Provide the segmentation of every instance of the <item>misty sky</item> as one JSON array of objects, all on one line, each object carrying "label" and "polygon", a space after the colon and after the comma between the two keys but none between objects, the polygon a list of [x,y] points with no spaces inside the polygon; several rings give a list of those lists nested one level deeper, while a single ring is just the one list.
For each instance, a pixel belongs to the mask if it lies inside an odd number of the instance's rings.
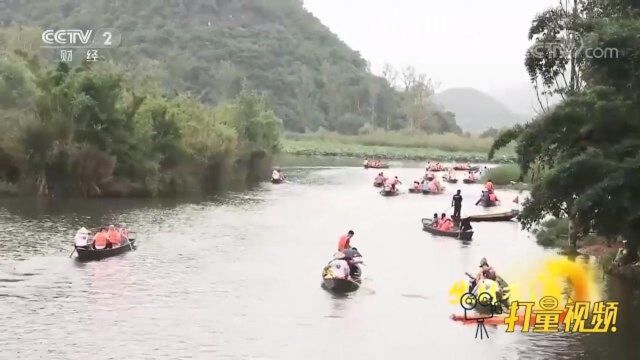
[{"label": "misty sky", "polygon": [[364,58],[370,61],[374,72],[379,73],[383,64],[387,62],[397,67],[412,65],[441,84],[439,91],[451,87],[474,87],[484,91],[527,86],[528,77],[523,64],[525,52],[529,45],[527,34],[531,21],[535,14],[556,3],[556,0],[533,0],[517,1],[511,0],[463,1],[429,0],[304,0],[305,7],[310,11],[351,47],[360,52]]}]

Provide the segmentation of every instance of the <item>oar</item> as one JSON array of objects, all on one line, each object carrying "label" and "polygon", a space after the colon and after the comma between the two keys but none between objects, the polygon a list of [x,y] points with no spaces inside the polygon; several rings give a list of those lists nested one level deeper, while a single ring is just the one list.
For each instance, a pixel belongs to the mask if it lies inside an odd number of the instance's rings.
[{"label": "oar", "polygon": [[70,259],[75,252],[76,252],[76,247],[74,246],[73,250],[69,256]]}]

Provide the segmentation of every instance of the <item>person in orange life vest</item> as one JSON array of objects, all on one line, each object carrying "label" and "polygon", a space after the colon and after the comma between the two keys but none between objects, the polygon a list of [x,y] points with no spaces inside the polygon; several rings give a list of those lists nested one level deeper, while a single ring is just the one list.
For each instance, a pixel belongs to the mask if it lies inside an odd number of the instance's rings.
[{"label": "person in orange life vest", "polygon": [[450,218],[446,218],[443,222],[439,230],[446,231],[451,231],[451,230],[453,227],[453,223],[451,219]]},{"label": "person in orange life vest", "polygon": [[354,231],[350,230],[349,231],[346,235],[342,235],[339,240],[338,247],[338,251],[343,251],[351,248],[350,241],[350,240],[354,235]]},{"label": "person in orange life vest", "polygon": [[107,235],[109,244],[110,244],[112,248],[118,247],[120,244],[121,240],[121,236],[118,230],[116,229],[114,225],[110,225],[109,228]]},{"label": "person in orange life vest", "polygon": [[489,179],[487,183],[485,185],[486,190],[490,193],[490,194],[494,192],[494,185],[491,179]]},{"label": "person in orange life vest", "polygon": [[490,194],[489,192],[489,200],[492,202],[496,202],[497,200],[497,195],[496,197],[495,193],[491,192]]},{"label": "person in orange life vest", "polygon": [[94,248],[99,250],[101,249],[105,249],[108,242],[108,238],[107,231],[105,228],[100,228],[96,234],[95,234],[93,239],[94,241]]}]

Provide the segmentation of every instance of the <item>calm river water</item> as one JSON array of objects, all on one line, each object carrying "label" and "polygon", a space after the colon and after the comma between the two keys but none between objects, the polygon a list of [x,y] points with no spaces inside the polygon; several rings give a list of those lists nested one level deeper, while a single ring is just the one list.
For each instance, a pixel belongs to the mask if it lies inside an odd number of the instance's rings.
[{"label": "calm river water", "polygon": [[[465,198],[463,213],[481,212],[472,205],[481,191],[479,185],[448,186],[446,197],[404,194],[393,198],[380,197],[371,185],[376,171],[353,167],[285,167],[290,182],[282,185],[264,184],[250,191],[203,199],[180,200],[38,201],[23,199],[0,199],[0,359],[430,359],[637,359],[640,351],[640,294],[613,282],[602,280],[606,299],[621,300],[617,334],[602,335],[504,333],[504,327],[488,327],[490,339],[474,339],[475,328],[450,321],[451,313],[460,313],[459,305],[450,303],[449,288],[467,272],[475,272],[482,256],[509,280],[510,270],[526,271],[527,267],[557,253],[537,246],[531,235],[518,229],[517,223],[474,223],[474,240],[468,245],[451,238],[435,238],[421,230],[420,219],[449,208],[452,191],[460,187]],[[123,221],[138,232],[138,251],[97,262],[80,263],[68,257],[76,228]],[[356,230],[353,242],[365,256],[364,287],[347,297],[336,297],[320,289],[320,271],[334,253],[338,237],[350,229]],[[423,173],[418,167],[386,170],[408,183]],[[508,209],[515,192],[499,191]]]}]

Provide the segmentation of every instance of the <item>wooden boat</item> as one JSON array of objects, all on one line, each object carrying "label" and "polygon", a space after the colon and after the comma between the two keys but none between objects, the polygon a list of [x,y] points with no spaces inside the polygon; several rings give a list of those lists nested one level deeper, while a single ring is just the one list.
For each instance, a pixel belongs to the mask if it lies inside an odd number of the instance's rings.
[{"label": "wooden boat", "polygon": [[454,168],[452,169],[459,171],[477,171],[481,168],[478,166],[469,166],[471,167],[465,166],[457,165],[452,167]]},{"label": "wooden boat", "polygon": [[422,189],[410,188],[408,189],[409,193],[419,194],[422,193],[423,190]]},{"label": "wooden boat", "polygon": [[378,188],[383,187],[384,183],[381,183],[375,182],[374,181],[373,186]]},{"label": "wooden boat", "polygon": [[492,222],[509,221],[513,219],[519,215],[519,210],[511,210],[513,211],[498,213],[490,214],[474,215],[466,217],[471,221],[474,222]]},{"label": "wooden boat", "polygon": [[384,189],[380,191],[380,194],[383,196],[395,196],[399,195],[399,191],[396,189],[395,191],[391,191],[385,190]]},{"label": "wooden boat", "polygon": [[99,260],[114,256],[119,255],[134,249],[135,238],[123,242],[123,244],[116,248],[104,249],[99,250],[81,247],[76,247],[76,251],[78,255],[77,258],[80,261],[90,261]]},{"label": "wooden boat", "polygon": [[422,178],[426,181],[433,181],[435,178],[436,177],[432,174],[427,174]]},{"label": "wooden boat", "polygon": [[330,291],[337,293],[346,293],[353,292],[359,289],[361,283],[361,279],[357,279],[353,280],[349,279],[329,278],[323,278],[322,287]]},{"label": "wooden boat", "polygon": [[284,179],[282,178],[272,178],[271,181],[273,184],[280,184],[284,182]]},{"label": "wooden boat", "polygon": [[432,221],[431,219],[423,218],[422,221],[423,226],[423,230],[430,233],[434,235],[441,236],[452,237],[457,238],[463,240],[471,240],[474,232],[472,231],[467,231],[463,232],[459,231],[446,231],[440,230],[431,226]]},{"label": "wooden boat", "polygon": [[454,184],[458,183],[458,179],[454,178],[444,177],[443,179],[445,182]]},{"label": "wooden boat", "polygon": [[445,188],[443,187],[440,192],[431,192],[428,188],[424,188],[422,191],[422,194],[425,195],[436,195],[443,194],[445,190]]},{"label": "wooden boat", "polygon": [[370,169],[368,168],[375,169],[385,169],[389,168],[389,165],[387,164],[381,164],[383,163],[376,165],[368,165],[370,164],[364,165],[365,170],[366,169]]},{"label": "wooden boat", "polygon": [[482,199],[478,204],[479,205],[486,208],[487,207],[493,207],[497,206],[497,205],[499,201],[491,201],[486,199]]},{"label": "wooden boat", "polygon": [[477,178],[476,180],[472,180],[468,178],[464,178],[466,179],[463,179],[463,183],[468,184],[473,184],[478,182]]}]

